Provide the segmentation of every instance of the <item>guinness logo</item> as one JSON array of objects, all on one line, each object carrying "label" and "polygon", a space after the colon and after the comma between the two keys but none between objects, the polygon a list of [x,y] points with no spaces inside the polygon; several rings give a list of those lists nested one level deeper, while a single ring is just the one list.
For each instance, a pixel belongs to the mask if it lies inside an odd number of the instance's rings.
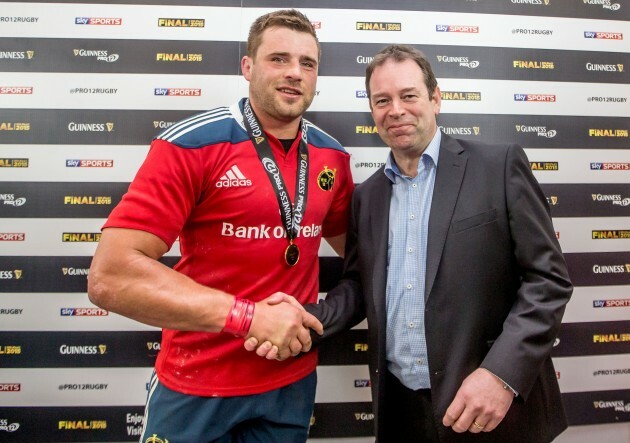
[{"label": "guinness logo", "polygon": [[332,170],[327,168],[327,166],[324,166],[324,170],[320,172],[318,176],[317,181],[319,188],[325,191],[331,191],[334,185],[335,177],[336,170]]}]

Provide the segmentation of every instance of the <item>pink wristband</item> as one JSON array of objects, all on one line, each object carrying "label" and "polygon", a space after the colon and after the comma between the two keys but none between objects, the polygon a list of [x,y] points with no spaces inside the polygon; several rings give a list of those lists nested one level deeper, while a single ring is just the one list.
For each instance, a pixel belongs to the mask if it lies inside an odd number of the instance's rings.
[{"label": "pink wristband", "polygon": [[245,337],[248,333],[252,322],[255,305],[252,301],[244,299],[236,298],[232,307],[232,308],[228,314],[225,325],[222,332],[230,333],[240,337]]}]

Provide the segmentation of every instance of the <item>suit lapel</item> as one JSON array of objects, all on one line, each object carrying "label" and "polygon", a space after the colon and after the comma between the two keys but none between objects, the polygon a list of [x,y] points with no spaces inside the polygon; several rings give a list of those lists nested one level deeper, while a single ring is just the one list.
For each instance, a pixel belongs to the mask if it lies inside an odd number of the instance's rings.
[{"label": "suit lapel", "polygon": [[463,178],[467,161],[467,154],[457,140],[442,133],[442,138],[429,219],[427,254],[427,264],[425,286],[425,302],[427,302],[433,286],[440,263],[444,246],[459,193]]},{"label": "suit lapel", "polygon": [[387,178],[382,169],[376,173],[379,174],[378,179],[373,182],[373,187],[368,191],[371,198],[369,213],[369,218],[371,237],[374,244],[374,263],[372,271],[372,286],[374,302],[379,325],[385,325],[386,317],[386,295],[389,217],[392,188],[392,182]]}]

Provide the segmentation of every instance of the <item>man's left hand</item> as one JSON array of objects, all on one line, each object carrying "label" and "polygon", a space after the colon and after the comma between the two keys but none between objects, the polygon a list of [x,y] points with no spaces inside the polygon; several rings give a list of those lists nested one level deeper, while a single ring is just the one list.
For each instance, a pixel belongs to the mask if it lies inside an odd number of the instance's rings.
[{"label": "man's left hand", "polygon": [[468,431],[472,433],[489,432],[495,429],[504,418],[515,396],[511,390],[503,388],[503,382],[490,372],[482,368],[478,368],[464,380],[453,401],[449,406],[443,419],[444,426],[451,427],[455,432],[462,433]]}]

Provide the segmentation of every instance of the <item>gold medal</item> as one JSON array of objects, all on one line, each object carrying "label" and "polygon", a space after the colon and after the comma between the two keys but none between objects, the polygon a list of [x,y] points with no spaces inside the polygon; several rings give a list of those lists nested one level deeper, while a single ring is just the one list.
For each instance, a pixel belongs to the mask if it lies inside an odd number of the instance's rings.
[{"label": "gold medal", "polygon": [[298,246],[292,243],[286,248],[285,253],[285,259],[286,263],[290,266],[294,266],[298,263],[300,255],[300,252]]}]

